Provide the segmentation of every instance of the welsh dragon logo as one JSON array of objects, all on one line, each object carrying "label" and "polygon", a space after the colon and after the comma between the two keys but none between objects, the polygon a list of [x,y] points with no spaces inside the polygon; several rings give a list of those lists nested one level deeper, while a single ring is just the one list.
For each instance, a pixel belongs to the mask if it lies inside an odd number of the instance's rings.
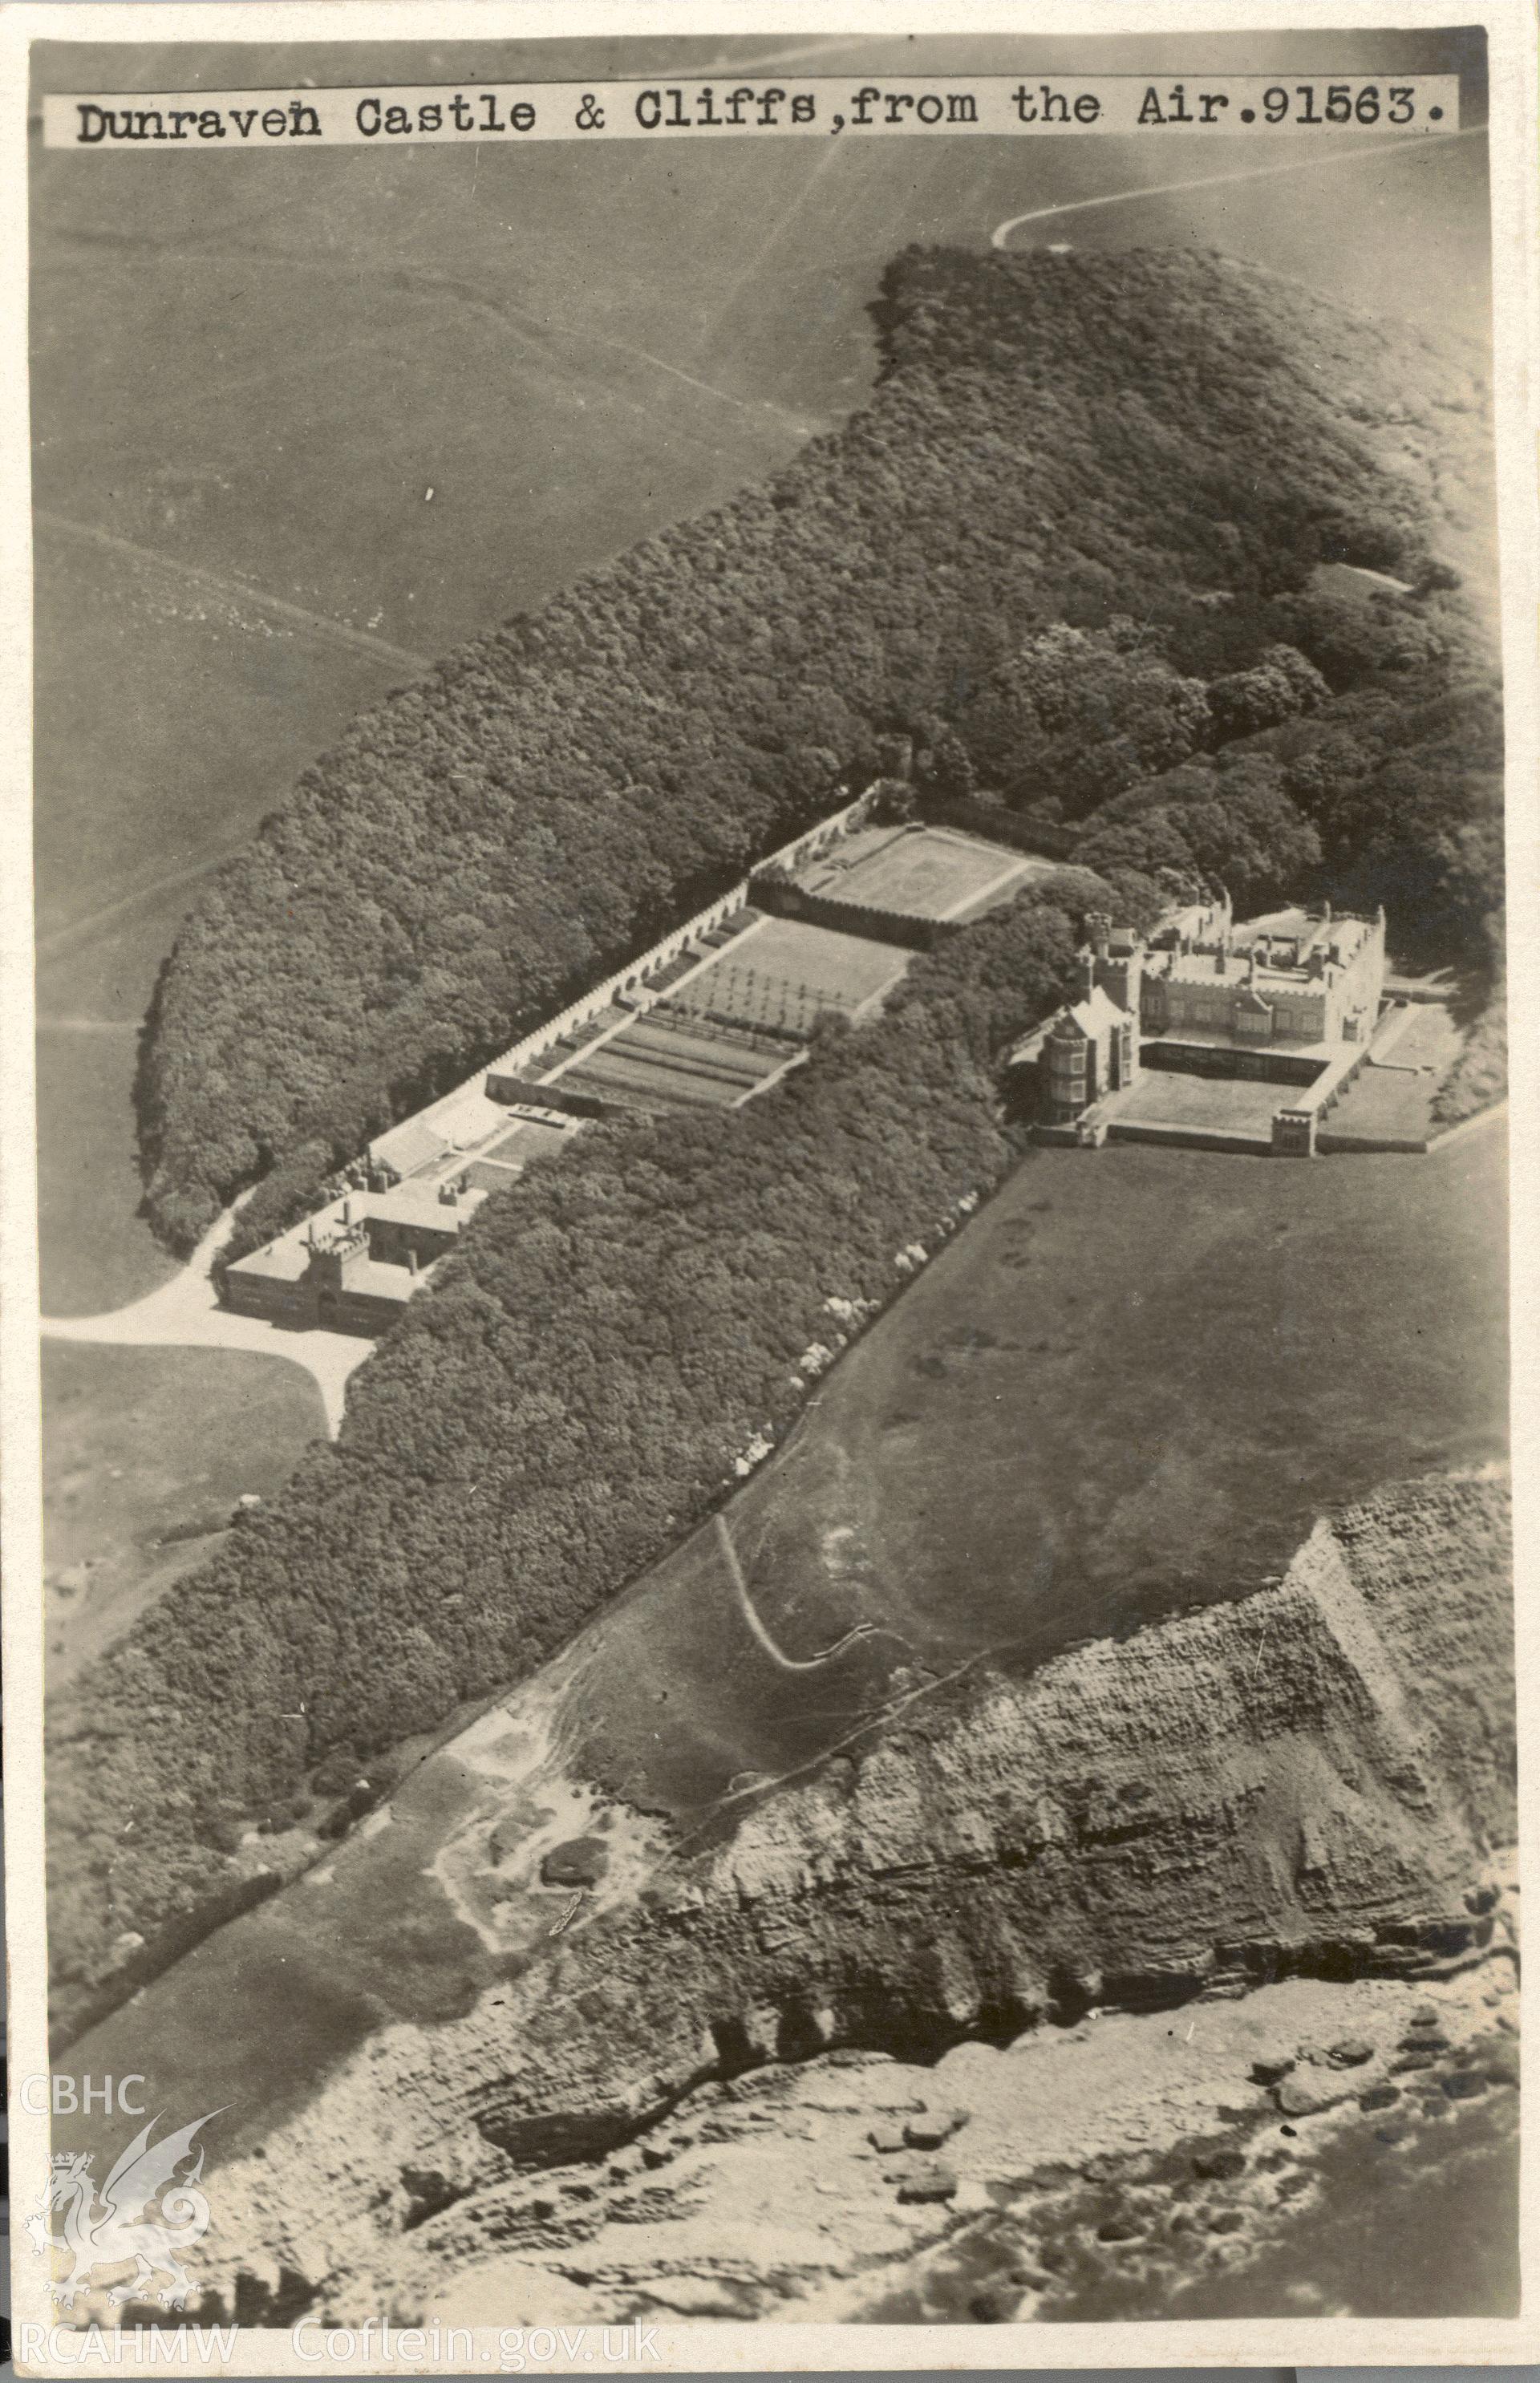
[{"label": "welsh dragon logo", "polygon": [[[121,2154],[98,2192],[92,2175],[92,2155],[56,2155],[38,2209],[27,2221],[27,2229],[39,2253],[68,2253],[69,2268],[54,2276],[50,2289],[56,2304],[67,2311],[90,2288],[95,2271],[132,2268],[106,2291],[112,2304],[154,2297],[165,2309],[183,2309],[192,2285],[180,2256],[201,2240],[209,2226],[210,2207],[198,2187],[204,2161],[201,2145],[185,2177],[176,2172],[192,2155],[194,2138],[217,2112],[211,2112],[151,2144],[152,2119]],[[53,2232],[50,2221],[55,2212],[62,2213],[63,2233]]]}]

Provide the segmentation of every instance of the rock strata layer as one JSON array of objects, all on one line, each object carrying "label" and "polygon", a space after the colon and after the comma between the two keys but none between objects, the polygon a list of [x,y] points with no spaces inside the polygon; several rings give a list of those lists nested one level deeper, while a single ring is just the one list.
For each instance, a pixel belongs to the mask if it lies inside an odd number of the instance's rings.
[{"label": "rock strata layer", "polygon": [[[769,2064],[818,2060],[843,2046],[931,2064],[967,2038],[995,2043],[1081,2022],[1090,2010],[1223,2003],[1280,1978],[1439,1980],[1480,1959],[1494,1939],[1496,1895],[1483,1865],[1513,1834],[1511,1633],[1507,1484],[1485,1476],[1432,1479],[1390,1488],[1313,1531],[1277,1586],[1115,1643],[1092,1644],[1019,1678],[1001,1661],[942,1685],[806,1779],[747,1805],[721,1841],[674,1857],[638,1900],[574,1925],[460,2022],[379,2033],[255,2156],[218,2172],[212,2252],[222,2301],[246,2318],[378,2313],[413,2267],[413,2235],[432,2225],[449,2258],[484,2255],[507,2195],[539,2236],[542,2177],[634,2160],[644,2216],[647,2169],[670,2114],[706,2086],[739,2093]],[[944,2217],[956,2205],[955,2094],[901,2097],[887,2118],[903,2152],[868,2151],[905,2176],[905,2204]],[[1258,2093],[1355,2096],[1371,2080],[1368,2029],[1340,2025],[1304,2075],[1284,2066]]]}]

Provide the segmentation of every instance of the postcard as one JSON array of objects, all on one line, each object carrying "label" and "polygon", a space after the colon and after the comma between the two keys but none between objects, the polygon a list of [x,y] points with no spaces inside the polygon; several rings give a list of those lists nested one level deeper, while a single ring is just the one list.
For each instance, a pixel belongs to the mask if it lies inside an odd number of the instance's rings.
[{"label": "postcard", "polygon": [[18,2372],[400,2375],[1532,2361],[1540,2355],[1520,2125],[1520,1887],[1534,1840],[1533,1597],[1526,1600],[1536,980],[1535,19],[1519,0],[1437,6],[551,6],[495,0],[7,8],[9,337],[3,1385],[14,2276]]}]

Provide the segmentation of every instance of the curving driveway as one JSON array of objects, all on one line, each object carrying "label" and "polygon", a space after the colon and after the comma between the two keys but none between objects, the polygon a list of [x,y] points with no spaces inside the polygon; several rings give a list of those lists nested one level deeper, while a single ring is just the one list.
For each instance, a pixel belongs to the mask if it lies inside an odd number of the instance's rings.
[{"label": "curving driveway", "polygon": [[195,1249],[186,1266],[170,1281],[120,1309],[89,1316],[41,1319],[43,1339],[117,1345],[212,1347],[293,1362],[308,1371],[320,1389],[330,1436],[336,1438],[342,1420],[348,1379],[376,1345],[372,1340],[321,1331],[287,1330],[253,1317],[237,1315],[220,1305],[210,1275],[213,1259],[230,1229],[237,1210],[233,1206],[218,1218]]}]

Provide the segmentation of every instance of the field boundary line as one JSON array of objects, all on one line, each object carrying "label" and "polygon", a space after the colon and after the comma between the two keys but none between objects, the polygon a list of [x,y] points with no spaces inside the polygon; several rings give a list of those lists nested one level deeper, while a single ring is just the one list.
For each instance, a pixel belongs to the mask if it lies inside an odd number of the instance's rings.
[{"label": "field boundary line", "polygon": [[1448,1146],[1458,1139],[1505,1116],[1509,1107],[1509,1097],[1504,1097],[1462,1119],[1429,1139],[1425,1145],[1426,1154],[1431,1154]]},{"label": "field boundary line", "polygon": [[253,842],[249,834],[213,852],[207,858],[193,862],[124,894],[112,903],[84,918],[67,922],[37,939],[33,957],[39,964],[52,962],[110,924],[183,885],[192,885],[223,866]]},{"label": "field boundary line", "polygon": [[1483,125],[1460,128],[1457,132],[1426,136],[1409,145],[1404,137],[1335,154],[1317,149],[1306,156],[1174,182],[1102,194],[1028,211],[1004,221],[991,232],[991,247],[1004,251],[1007,236],[1022,225],[1138,200],[1267,178],[1389,154],[1422,155],[1488,130]]},{"label": "field boundary line", "polygon": [[105,1019],[76,1016],[52,1016],[39,1015],[34,1022],[37,1032],[61,1032],[96,1036],[139,1035],[142,1029],[142,1019]]},{"label": "field boundary line", "polygon": [[77,523],[41,508],[34,508],[33,521],[60,537],[101,548],[148,563],[170,574],[245,601],[305,628],[311,634],[330,638],[409,669],[416,675],[425,674],[433,666],[429,659],[277,597],[239,580],[225,577],[201,565],[189,563],[92,525]]}]

